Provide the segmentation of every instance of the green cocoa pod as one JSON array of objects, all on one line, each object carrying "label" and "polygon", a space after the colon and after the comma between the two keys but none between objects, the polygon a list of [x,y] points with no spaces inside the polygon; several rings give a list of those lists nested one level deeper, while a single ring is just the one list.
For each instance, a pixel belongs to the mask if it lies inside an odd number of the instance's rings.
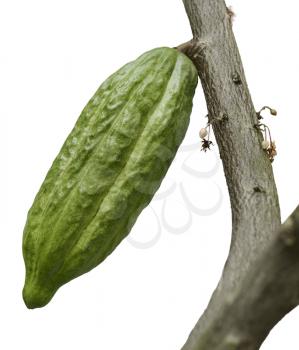
[{"label": "green cocoa pod", "polygon": [[160,185],[185,135],[192,107],[192,100],[197,83],[197,72],[192,62],[183,54],[174,49],[166,48],[157,48],[144,54],[134,61],[127,64],[107,79],[99,88],[84,109],[50,169],[29,211],[23,237],[23,253],[26,269],[26,275],[23,297],[28,308],[42,307],[49,302],[59,287],[94,268],[109,255],[129,232],[141,211],[147,206]]}]

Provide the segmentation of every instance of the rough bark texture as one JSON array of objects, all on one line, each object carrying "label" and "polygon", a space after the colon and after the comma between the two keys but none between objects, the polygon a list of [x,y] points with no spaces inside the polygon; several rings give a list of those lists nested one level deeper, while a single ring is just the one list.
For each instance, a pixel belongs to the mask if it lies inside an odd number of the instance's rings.
[{"label": "rough bark texture", "polygon": [[272,328],[290,311],[299,304],[299,205],[290,217],[273,236],[268,246],[251,266],[245,279],[238,289],[231,301],[225,305],[225,312],[218,315],[212,326],[203,333],[198,334],[185,345],[184,349],[212,350],[253,350],[258,349]]},{"label": "rough bark texture", "polygon": [[[230,196],[232,213],[232,238],[229,256],[225,265],[221,279],[213,295],[207,308],[190,335],[182,350],[207,350],[258,349],[272,327],[289,311],[298,303],[299,259],[299,244],[296,237],[294,245],[290,246],[281,238],[286,231],[298,234],[298,208],[292,219],[281,227],[279,203],[271,163],[261,146],[262,134],[254,127],[258,122],[257,115],[247,85],[241,60],[232,30],[231,15],[223,0],[183,0],[190,22],[194,39],[179,48],[191,58],[197,67],[205,95],[209,116],[219,148]],[[284,276],[285,272],[293,277],[289,288],[289,279]]]}]

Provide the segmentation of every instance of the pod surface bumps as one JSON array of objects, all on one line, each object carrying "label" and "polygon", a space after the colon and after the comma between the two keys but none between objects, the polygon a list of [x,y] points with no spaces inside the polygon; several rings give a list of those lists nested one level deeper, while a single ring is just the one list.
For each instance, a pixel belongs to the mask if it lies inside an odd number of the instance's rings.
[{"label": "pod surface bumps", "polygon": [[23,298],[28,308],[42,307],[49,302],[59,287],[73,279],[91,270],[104,260],[128,234],[141,211],[147,206],[160,185],[185,135],[189,122],[193,97],[197,83],[197,72],[192,62],[183,54],[172,48],[157,48],[145,53],[136,60],[127,64],[107,79],[99,88],[84,109],[53,163],[29,211],[23,235],[23,253],[26,269],[25,285],[23,291]]}]

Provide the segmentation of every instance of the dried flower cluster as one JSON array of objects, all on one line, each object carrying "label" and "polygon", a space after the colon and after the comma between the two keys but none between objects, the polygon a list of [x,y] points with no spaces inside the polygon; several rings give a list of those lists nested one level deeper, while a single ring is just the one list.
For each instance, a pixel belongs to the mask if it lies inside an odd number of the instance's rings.
[{"label": "dried flower cluster", "polygon": [[206,127],[201,129],[199,133],[199,135],[202,140],[202,146],[201,151],[202,149],[205,153],[209,148],[209,151],[212,144],[213,146],[213,142],[211,141],[210,140],[210,123],[208,123]]},{"label": "dried flower cluster", "polygon": [[[265,124],[260,122],[263,117],[261,114],[264,110],[268,110],[272,116],[276,116],[278,111],[268,106],[264,106],[256,113],[258,121],[258,123],[254,126],[263,133],[263,137],[262,146],[271,162],[273,162],[275,157],[277,154],[276,144],[274,140],[272,140],[271,133],[269,127]],[[202,140],[202,146],[201,150],[205,152],[208,150],[210,150],[213,143],[210,139],[210,134],[211,124],[208,122],[206,127],[199,130],[199,135]]]},{"label": "dried flower cluster", "polygon": [[273,162],[274,158],[277,154],[276,145],[274,140],[272,140],[271,133],[269,128],[266,124],[260,123],[260,120],[263,119],[261,112],[265,110],[266,109],[268,109],[271,115],[276,116],[278,112],[274,109],[267,106],[265,106],[258,112],[257,113],[257,117],[259,121],[256,125],[257,128],[263,133],[264,139],[262,142],[262,148],[264,149],[268,156],[271,162]]}]

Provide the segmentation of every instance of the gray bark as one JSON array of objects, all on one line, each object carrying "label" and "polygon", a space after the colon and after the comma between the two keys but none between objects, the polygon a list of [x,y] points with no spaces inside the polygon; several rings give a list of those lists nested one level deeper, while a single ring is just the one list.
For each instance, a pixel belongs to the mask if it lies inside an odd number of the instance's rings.
[{"label": "gray bark", "polygon": [[[194,328],[182,350],[207,350],[258,349],[273,326],[289,311],[298,304],[299,254],[298,241],[291,248],[280,238],[283,232],[291,230],[292,234],[298,234],[298,211],[285,225],[281,226],[279,203],[270,160],[261,146],[262,134],[255,126],[259,122],[247,85],[241,60],[232,29],[231,16],[223,0],[183,0],[193,33],[193,39],[179,48],[189,56],[197,67],[206,99],[210,122],[213,128],[223,164],[230,197],[232,213],[232,237],[230,251],[219,283],[204,313]],[[295,290],[289,290],[289,281]],[[296,225],[292,224],[295,216]],[[283,288],[282,293],[276,288]]]},{"label": "gray bark", "polygon": [[258,349],[272,328],[290,311],[298,305],[299,299],[299,205],[290,217],[271,238],[267,247],[251,266],[246,277],[238,287],[230,303],[226,303],[224,312],[217,315],[210,327],[205,330],[194,335],[192,340],[187,342],[184,349],[210,350],[253,350]]}]

